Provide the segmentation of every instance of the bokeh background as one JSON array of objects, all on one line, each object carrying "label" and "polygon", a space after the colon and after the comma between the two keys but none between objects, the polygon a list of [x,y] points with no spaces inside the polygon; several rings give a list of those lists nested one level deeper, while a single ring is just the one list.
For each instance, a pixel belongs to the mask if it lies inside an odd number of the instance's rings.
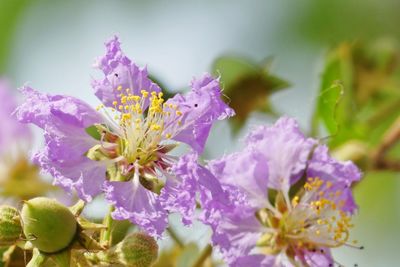
[{"label": "bokeh background", "polygon": [[[94,105],[99,104],[90,87],[90,78],[97,75],[92,66],[95,58],[104,52],[103,43],[114,34],[119,34],[124,51],[140,65],[146,65],[153,76],[171,91],[184,90],[192,78],[212,69],[213,63],[218,57],[225,55],[236,55],[256,63],[269,59],[271,72],[290,83],[290,87],[273,94],[270,99],[276,112],[297,118],[305,131],[309,132],[327,50],[343,41],[371,41],[382,38],[390,38],[396,41],[400,38],[399,1],[346,0],[324,1],[274,1],[270,0],[228,1],[217,0],[199,1],[66,1],[44,0],[31,1],[11,0],[0,0],[0,75],[8,78],[15,89],[26,83],[43,92],[67,94],[81,98]],[[366,248],[362,251],[345,247],[335,251],[338,261],[345,266],[399,266],[400,258],[398,247],[400,236],[400,176],[398,172],[389,171],[376,173],[368,171],[365,180],[355,187],[356,198],[361,208],[355,220],[356,227],[352,234]],[[261,123],[270,123],[276,118],[270,114],[258,112],[252,114],[237,134],[233,135],[227,122],[219,123],[213,130],[208,144],[207,157],[214,157],[236,150],[247,130]],[[178,218],[171,218],[179,229],[178,234],[203,246],[207,243],[210,234],[208,229],[196,223],[196,232],[180,227]],[[34,130],[35,140],[32,151],[41,146],[42,134]],[[93,214],[101,215],[101,200],[90,207]],[[163,247],[171,246],[168,237],[163,243]]]}]

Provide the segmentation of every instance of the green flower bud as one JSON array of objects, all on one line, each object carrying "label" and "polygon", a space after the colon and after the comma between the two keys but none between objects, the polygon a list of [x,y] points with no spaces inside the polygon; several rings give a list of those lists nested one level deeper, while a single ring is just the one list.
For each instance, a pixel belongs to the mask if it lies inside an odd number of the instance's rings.
[{"label": "green flower bud", "polygon": [[0,208],[0,246],[9,246],[14,244],[20,236],[22,229],[20,221],[19,216],[18,210],[10,206],[5,205],[1,205]]},{"label": "green flower bud", "polygon": [[155,240],[150,236],[143,233],[135,233],[128,236],[114,247],[104,252],[94,253],[90,253],[86,255],[88,259],[94,262],[100,262],[110,264],[114,264],[111,266],[117,266],[121,265],[131,267],[150,267],[157,260],[158,254],[158,246]]},{"label": "green flower bud", "polygon": [[23,225],[23,230],[26,237],[31,240],[31,243],[41,251],[48,253],[52,253],[60,251],[69,246],[74,238],[77,230],[77,223],[75,218],[69,209],[55,200],[42,197],[38,197],[25,202],[22,209],[21,214]]}]

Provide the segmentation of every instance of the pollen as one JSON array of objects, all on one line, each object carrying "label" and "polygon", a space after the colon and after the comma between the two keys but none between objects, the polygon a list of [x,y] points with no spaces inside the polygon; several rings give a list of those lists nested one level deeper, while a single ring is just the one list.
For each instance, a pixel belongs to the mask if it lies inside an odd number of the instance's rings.
[{"label": "pollen", "polygon": [[[103,109],[105,114],[109,119],[111,127],[106,129],[108,136],[117,136],[112,139],[113,144],[108,144],[107,147],[112,147],[106,153],[110,154],[110,158],[117,158],[124,162],[138,162],[139,165],[148,165],[162,157],[164,152],[162,141],[172,139],[180,129],[181,121],[171,121],[171,119],[166,123],[166,118],[170,118],[172,112],[179,116],[183,115],[176,104],[165,103],[163,92],[149,92],[145,90],[134,91],[130,88],[123,89],[122,85],[115,88],[118,93],[118,98],[112,102],[113,108],[106,109],[103,105],[99,105],[98,110]],[[124,172],[133,169],[129,167],[124,167]]]}]

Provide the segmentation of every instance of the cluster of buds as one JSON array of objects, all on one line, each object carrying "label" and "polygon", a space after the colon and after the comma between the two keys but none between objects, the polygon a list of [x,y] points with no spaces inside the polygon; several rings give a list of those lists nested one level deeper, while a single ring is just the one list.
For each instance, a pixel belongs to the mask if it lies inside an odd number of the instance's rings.
[{"label": "cluster of buds", "polygon": [[4,261],[17,248],[31,252],[32,256],[27,266],[31,267],[48,266],[48,264],[61,267],[76,266],[139,266],[143,267],[150,266],[154,263],[158,255],[158,247],[156,241],[151,237],[143,233],[133,233],[114,246],[101,242],[101,232],[108,229],[105,225],[91,222],[80,216],[85,204],[82,201],[71,207],[67,207],[55,200],[43,197],[39,197],[24,202],[20,211],[13,207],[4,205],[0,206],[0,248],[8,248],[7,254],[3,255]]}]

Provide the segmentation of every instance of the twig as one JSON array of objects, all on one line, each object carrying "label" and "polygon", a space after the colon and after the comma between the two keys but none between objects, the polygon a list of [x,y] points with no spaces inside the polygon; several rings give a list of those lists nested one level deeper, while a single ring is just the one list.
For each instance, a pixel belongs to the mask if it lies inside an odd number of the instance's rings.
[{"label": "twig", "polygon": [[382,140],[376,149],[372,154],[371,161],[372,159],[372,167],[376,169],[396,169],[396,170],[400,169],[399,163],[389,161],[385,159],[385,155],[391,147],[397,143],[400,139],[400,117],[398,117],[391,127],[387,130],[382,139]]},{"label": "twig", "polygon": [[203,267],[204,262],[211,256],[213,250],[211,245],[207,245],[202,252],[199,257],[193,265],[192,267]]},{"label": "twig", "polygon": [[169,228],[168,226],[167,231],[172,239],[173,239],[180,248],[183,248],[184,246],[184,244],[180,238],[174,230],[170,227]]}]

